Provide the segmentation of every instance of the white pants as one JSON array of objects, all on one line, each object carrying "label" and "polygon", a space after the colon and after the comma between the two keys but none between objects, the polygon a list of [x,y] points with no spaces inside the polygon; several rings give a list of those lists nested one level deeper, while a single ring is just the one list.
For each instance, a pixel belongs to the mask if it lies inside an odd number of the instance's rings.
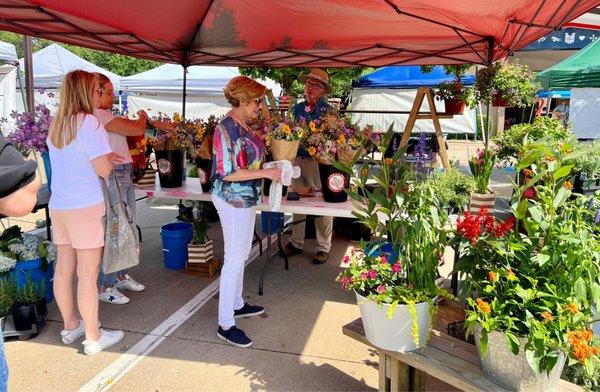
[{"label": "white pants", "polygon": [[[318,164],[312,158],[302,157],[297,157],[294,164],[301,168],[301,177],[292,180],[292,185],[298,185],[306,187],[312,187],[317,190],[321,190],[321,183]],[[316,239],[317,245],[314,252],[321,251],[329,253],[332,245],[333,217],[327,216],[315,218]],[[292,228],[292,235],[289,242],[294,246],[299,249],[303,248],[305,233],[305,222],[294,224]],[[300,214],[294,214],[293,217],[294,222],[304,220],[307,216]]]},{"label": "white pants", "polygon": [[223,232],[224,246],[224,264],[221,270],[219,292],[219,302],[218,319],[220,327],[227,329],[235,325],[234,311],[244,307],[244,301],[242,296],[244,271],[245,264],[251,250],[256,218],[256,208],[235,208],[217,196],[211,195],[212,200],[218,212]]}]

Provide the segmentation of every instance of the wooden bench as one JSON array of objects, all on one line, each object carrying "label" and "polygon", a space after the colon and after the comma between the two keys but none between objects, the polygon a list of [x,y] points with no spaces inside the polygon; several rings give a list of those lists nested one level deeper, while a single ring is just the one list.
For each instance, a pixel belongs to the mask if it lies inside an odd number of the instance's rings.
[{"label": "wooden bench", "polygon": [[[342,330],[345,335],[378,350],[379,354],[379,391],[425,391],[425,376],[429,375],[459,389],[467,391],[509,391],[487,378],[480,367],[478,357],[475,346],[435,330],[433,330],[429,343],[425,348],[409,352],[392,352],[376,348],[366,339],[361,318],[343,326]],[[582,391],[581,387],[560,379],[556,391]]]}]

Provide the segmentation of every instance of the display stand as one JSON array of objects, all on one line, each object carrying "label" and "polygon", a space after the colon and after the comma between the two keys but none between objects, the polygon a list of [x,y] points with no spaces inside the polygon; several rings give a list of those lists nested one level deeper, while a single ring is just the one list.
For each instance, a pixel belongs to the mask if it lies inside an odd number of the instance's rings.
[{"label": "display stand", "polygon": [[[416,121],[419,120],[432,120],[433,122],[436,135],[439,147],[439,152],[443,167],[448,170],[449,164],[448,156],[445,144],[445,140],[443,136],[439,119],[446,118],[452,118],[453,114],[437,113],[435,106],[432,89],[427,87],[420,87],[417,92],[415,99],[400,142],[400,148],[406,146],[410,137]],[[421,112],[421,108],[426,97],[430,110],[429,112]]]}]

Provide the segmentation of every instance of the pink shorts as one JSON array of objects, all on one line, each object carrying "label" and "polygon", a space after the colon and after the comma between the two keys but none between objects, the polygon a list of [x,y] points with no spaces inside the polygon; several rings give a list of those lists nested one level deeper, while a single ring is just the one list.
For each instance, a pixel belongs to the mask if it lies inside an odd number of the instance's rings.
[{"label": "pink shorts", "polygon": [[106,213],[106,207],[104,201],[95,205],[78,209],[64,210],[60,210],[50,209],[50,215],[52,223],[53,242],[57,245],[70,245],[75,249],[94,249],[104,246],[104,237],[105,227],[103,218]]}]

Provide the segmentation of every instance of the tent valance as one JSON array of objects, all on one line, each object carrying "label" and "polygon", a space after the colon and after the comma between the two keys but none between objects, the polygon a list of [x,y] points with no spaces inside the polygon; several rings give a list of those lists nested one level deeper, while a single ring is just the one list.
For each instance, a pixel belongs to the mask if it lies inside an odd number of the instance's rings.
[{"label": "tent valance", "polygon": [[[454,76],[446,74],[442,67],[436,65],[430,73],[423,73],[419,66],[392,66],[382,68],[369,74],[363,76],[354,83],[352,87],[387,88],[412,88],[424,86],[432,87],[444,82],[450,82],[454,80]],[[466,75],[461,78],[461,83],[466,86],[474,85],[475,81],[475,75]]]},{"label": "tent valance", "polygon": [[57,41],[149,59],[186,65],[338,67],[420,64],[489,63],[510,54],[599,5],[600,0],[564,0],[551,2],[536,0],[490,0],[474,2],[470,0],[251,0],[180,0],[173,2],[158,0],[71,0],[5,0],[0,6],[0,29],[46,38]]}]

